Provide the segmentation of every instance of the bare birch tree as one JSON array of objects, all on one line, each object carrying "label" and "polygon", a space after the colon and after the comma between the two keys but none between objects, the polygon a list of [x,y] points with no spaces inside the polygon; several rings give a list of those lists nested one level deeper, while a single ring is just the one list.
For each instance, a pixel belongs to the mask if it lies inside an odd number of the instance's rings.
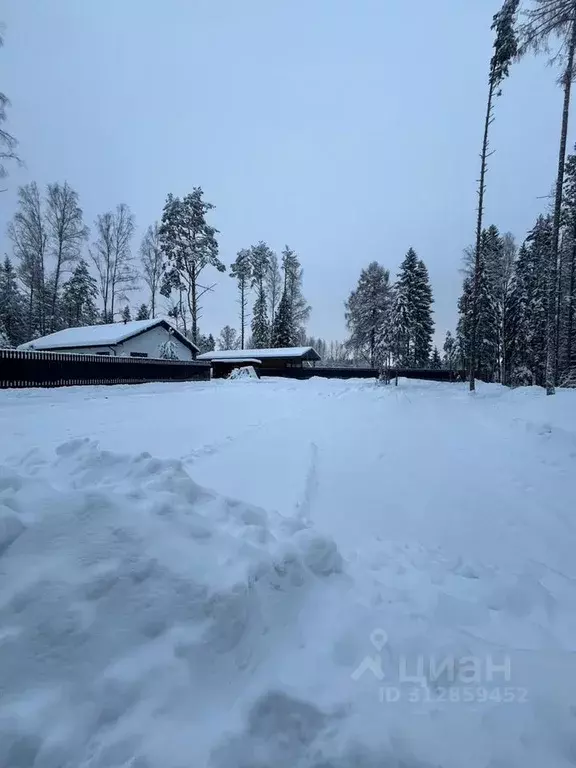
[{"label": "bare birch tree", "polygon": [[103,314],[104,322],[114,322],[114,317],[116,302],[126,300],[128,292],[135,289],[137,284],[137,274],[134,268],[131,250],[131,241],[135,229],[134,218],[127,204],[119,204],[114,212],[107,212],[97,217],[95,224],[96,237],[90,255],[98,273],[103,304]]},{"label": "bare birch tree", "polygon": [[19,262],[18,273],[27,293],[28,313],[28,333],[29,339],[46,334],[46,298],[45,261],[48,239],[40,194],[36,182],[18,188],[18,209],[8,228],[8,236],[12,240],[14,253]]},{"label": "bare birch tree", "polygon": [[162,277],[162,253],[159,235],[159,227],[157,222],[153,225],[149,226],[142,240],[140,248],[140,254],[143,267],[143,274],[144,280],[150,292],[150,317],[154,319],[156,310],[156,297],[159,291]]},{"label": "bare birch tree", "polygon": [[51,332],[55,330],[58,298],[58,293],[64,272],[80,258],[82,247],[88,237],[89,231],[83,222],[83,213],[78,203],[78,194],[65,182],[62,186],[58,183],[48,185],[46,200],[46,217],[49,251],[55,261],[54,271],[50,281],[51,296],[50,303],[50,316],[48,327]]}]

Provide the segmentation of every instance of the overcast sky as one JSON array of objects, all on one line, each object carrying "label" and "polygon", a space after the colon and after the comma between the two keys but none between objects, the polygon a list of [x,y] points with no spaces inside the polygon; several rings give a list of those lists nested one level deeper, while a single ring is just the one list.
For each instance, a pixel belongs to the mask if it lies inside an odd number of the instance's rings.
[{"label": "overcast sky", "polygon": [[[412,245],[429,268],[434,292],[438,341],[455,325],[462,249],[473,239],[480,144],[491,42],[490,22],[501,0],[232,0],[3,0],[1,14],[6,25],[5,46],[0,53],[1,88],[11,99],[9,130],[17,136],[26,168],[12,171],[0,200],[2,251],[10,252],[5,225],[14,212],[17,186],[28,181],[67,181],[79,192],[87,223],[119,202],[129,203],[137,219],[138,241],[146,226],[159,218],[167,192],[183,195],[200,185],[216,207],[210,220],[220,231],[221,257],[228,266],[238,250],[262,239],[279,252],[286,242],[299,253],[304,269],[304,291],[313,308],[309,332],[332,340],[345,338],[344,303],[362,268],[375,259],[395,273],[407,249]],[[516,65],[497,105],[487,199],[487,221],[522,238],[547,201],[555,171],[561,100],[554,73],[541,58]],[[217,333],[226,322],[238,326],[234,284],[230,276],[214,274],[218,288],[204,300],[201,331]]]}]

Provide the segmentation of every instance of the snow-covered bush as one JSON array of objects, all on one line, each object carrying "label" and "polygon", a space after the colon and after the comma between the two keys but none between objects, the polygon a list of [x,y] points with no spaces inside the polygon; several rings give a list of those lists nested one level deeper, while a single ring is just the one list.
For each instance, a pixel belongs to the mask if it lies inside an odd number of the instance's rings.
[{"label": "snow-covered bush", "polygon": [[560,380],[560,387],[576,388],[576,368],[572,368],[565,372],[562,376]]},{"label": "snow-covered bush", "polygon": [[257,379],[259,378],[253,366],[246,366],[234,369],[230,374],[228,378],[231,379]]},{"label": "snow-covered bush", "polygon": [[525,366],[519,366],[513,370],[511,379],[511,383],[512,387],[531,386],[534,382],[534,377],[532,371]]},{"label": "snow-covered bush", "polygon": [[176,347],[172,339],[162,343],[160,347],[159,357],[162,359],[173,360],[178,360],[179,358],[176,352]]}]

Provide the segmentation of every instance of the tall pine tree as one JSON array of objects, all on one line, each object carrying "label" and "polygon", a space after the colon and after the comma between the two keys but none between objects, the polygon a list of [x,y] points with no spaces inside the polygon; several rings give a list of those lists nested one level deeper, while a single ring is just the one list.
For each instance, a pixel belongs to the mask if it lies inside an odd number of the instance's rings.
[{"label": "tall pine tree", "polygon": [[237,280],[239,295],[238,302],[240,306],[240,312],[239,316],[240,322],[240,348],[245,349],[245,333],[247,317],[248,295],[252,278],[252,266],[250,249],[242,249],[237,254],[236,260],[230,265],[230,276]]},{"label": "tall pine tree", "polygon": [[203,190],[198,187],[181,199],[169,194],[164,208],[159,233],[160,244],[166,259],[164,280],[161,291],[165,295],[170,295],[171,289],[182,290],[185,294],[192,321],[192,341],[198,343],[198,322],[200,314],[199,298],[214,287],[199,284],[201,273],[210,266],[221,272],[225,271],[225,267],[218,257],[217,230],[206,221],[207,214],[215,207],[203,199]]},{"label": "tall pine tree", "polygon": [[484,124],[478,197],[474,269],[472,280],[471,323],[469,343],[470,347],[469,362],[469,382],[471,391],[475,390],[474,370],[473,366],[478,358],[477,341],[479,336],[481,273],[481,252],[483,225],[484,199],[486,184],[487,161],[489,154],[489,129],[494,119],[493,114],[494,98],[500,94],[500,85],[508,75],[510,66],[518,51],[518,45],[515,25],[520,0],[504,0],[501,10],[494,16],[492,28],[495,32],[492,57],[490,62],[488,86],[488,94]]}]

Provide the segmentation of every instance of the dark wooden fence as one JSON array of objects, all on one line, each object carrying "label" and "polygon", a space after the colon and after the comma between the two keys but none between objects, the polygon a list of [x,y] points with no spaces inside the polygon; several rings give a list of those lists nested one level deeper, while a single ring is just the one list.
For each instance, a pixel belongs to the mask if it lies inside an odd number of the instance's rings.
[{"label": "dark wooden fence", "polygon": [[304,380],[314,377],[347,379],[364,378],[378,378],[379,374],[378,369],[372,368],[336,367],[325,367],[312,366],[308,367],[300,367],[260,368],[259,372],[261,376],[283,377]]},{"label": "dark wooden fence", "polygon": [[383,375],[384,378],[394,379],[397,377],[402,378],[417,379],[444,382],[455,382],[466,381],[466,372],[462,370],[430,369],[413,369],[389,368],[384,370]]},{"label": "dark wooden fence", "polygon": [[0,349],[0,388],[49,387],[80,385],[94,385],[131,384],[158,381],[178,381],[209,380],[211,373],[210,364],[203,362],[91,355],[56,352],[47,352]]}]

